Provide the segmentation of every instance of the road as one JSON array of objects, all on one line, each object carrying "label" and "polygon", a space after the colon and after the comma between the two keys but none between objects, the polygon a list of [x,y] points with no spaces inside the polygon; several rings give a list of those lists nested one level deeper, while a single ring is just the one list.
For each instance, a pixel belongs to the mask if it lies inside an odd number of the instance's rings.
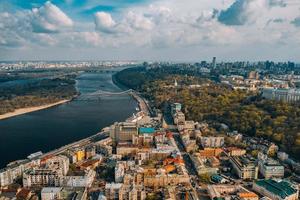
[{"label": "road", "polygon": [[180,137],[179,133],[174,133],[173,136],[177,145],[177,146],[179,149],[182,155],[183,159],[185,163],[185,165],[190,175],[197,176],[197,172],[194,166],[189,154],[186,152],[182,141]]},{"label": "road", "polygon": [[91,136],[67,145],[63,146],[59,148],[46,153],[39,157],[39,158],[43,158],[50,155],[57,155],[71,148],[78,147],[90,144],[91,143],[96,139],[99,141],[107,138],[108,137],[108,133],[106,132],[100,132],[96,134]]},{"label": "road", "polygon": [[197,176],[197,172],[190,157],[189,153],[186,152],[182,141],[178,132],[174,132],[173,135],[175,141],[178,148],[179,149],[185,164],[185,166],[188,172],[190,179],[192,191],[199,197],[198,189],[200,188],[198,185],[197,181],[198,177]]},{"label": "road", "polygon": [[136,92],[133,89],[130,94],[132,95],[134,99],[136,99],[137,102],[138,100],[139,107],[141,111],[143,111],[146,115],[150,115],[151,113],[151,109],[147,101],[143,98]]}]

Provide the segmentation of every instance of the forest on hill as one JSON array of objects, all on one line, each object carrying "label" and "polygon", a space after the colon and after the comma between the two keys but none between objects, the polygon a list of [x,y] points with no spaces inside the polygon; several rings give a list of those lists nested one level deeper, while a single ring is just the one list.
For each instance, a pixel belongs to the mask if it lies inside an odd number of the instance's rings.
[{"label": "forest on hill", "polygon": [[[121,84],[141,92],[157,107],[160,108],[167,103],[177,102],[182,103],[184,113],[188,119],[198,121],[206,121],[212,124],[217,122],[227,124],[231,130],[236,130],[247,135],[266,138],[276,143],[299,159],[300,151],[300,101],[292,104],[263,99],[259,93],[247,92],[248,91],[234,90],[227,86],[202,77],[198,75],[185,74],[182,70],[177,73],[174,69],[170,70],[161,68],[147,69],[143,67],[125,69],[114,76]],[[178,87],[174,87],[174,80],[178,83]]]}]

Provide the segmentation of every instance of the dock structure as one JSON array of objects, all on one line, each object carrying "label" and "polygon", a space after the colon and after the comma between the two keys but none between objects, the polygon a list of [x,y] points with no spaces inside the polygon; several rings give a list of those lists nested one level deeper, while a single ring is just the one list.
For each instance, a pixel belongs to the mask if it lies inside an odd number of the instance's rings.
[{"label": "dock structure", "polygon": [[133,97],[138,103],[140,110],[144,112],[146,115],[150,115],[151,113],[151,109],[147,101],[139,95],[136,91],[132,90],[130,94],[133,96]]}]

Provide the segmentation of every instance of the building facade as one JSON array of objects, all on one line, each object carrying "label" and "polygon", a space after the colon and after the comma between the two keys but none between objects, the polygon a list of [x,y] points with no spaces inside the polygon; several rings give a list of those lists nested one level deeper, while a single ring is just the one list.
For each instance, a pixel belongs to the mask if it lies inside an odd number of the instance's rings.
[{"label": "building facade", "polygon": [[41,186],[60,186],[61,184],[61,179],[62,177],[57,174],[57,172],[47,169],[29,169],[23,173],[23,185],[24,187]]},{"label": "building facade", "polygon": [[299,101],[300,99],[300,89],[296,89],[294,88],[290,89],[268,88],[264,88],[262,91],[262,96],[267,99],[272,99],[277,101],[292,102]]},{"label": "building facade", "polygon": [[200,138],[202,147],[205,148],[209,147],[214,148],[222,147],[224,144],[224,137],[202,137]]},{"label": "building facade", "polygon": [[7,186],[11,184],[18,178],[22,176],[24,171],[33,167],[39,166],[40,164],[40,159],[35,159],[33,160],[28,160],[22,161],[20,164],[19,162],[13,163],[5,168],[0,170],[0,187],[2,187]]},{"label": "building facade", "polygon": [[238,156],[230,156],[230,163],[232,164],[234,172],[238,175],[239,178],[248,180],[257,179],[258,177],[258,167],[255,162],[249,159],[244,156],[236,157]]},{"label": "building facade", "polygon": [[112,138],[113,142],[127,142],[132,141],[133,137],[134,136],[138,135],[138,129],[136,124],[135,123],[127,122],[120,122],[122,123],[117,123],[113,124],[110,128],[110,137]]},{"label": "building facade", "polygon": [[41,200],[54,200],[59,199],[61,198],[60,193],[62,189],[61,187],[44,187],[41,191]]},{"label": "building facade", "polygon": [[272,159],[267,157],[267,155],[261,153],[260,152],[258,156],[259,162],[258,160],[259,171],[263,176],[263,177],[267,179],[274,178],[280,178],[284,177],[284,166],[280,165],[279,162],[276,161]]}]

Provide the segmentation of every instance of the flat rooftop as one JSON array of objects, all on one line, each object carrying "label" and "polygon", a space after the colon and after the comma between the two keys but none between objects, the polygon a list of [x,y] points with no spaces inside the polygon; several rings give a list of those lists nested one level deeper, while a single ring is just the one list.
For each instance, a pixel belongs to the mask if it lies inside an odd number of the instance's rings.
[{"label": "flat rooftop", "polygon": [[289,196],[297,192],[297,190],[296,189],[292,187],[290,183],[285,181],[276,182],[275,180],[270,179],[268,180],[259,180],[255,182],[257,185],[264,188],[272,193],[277,195],[284,199]]}]

